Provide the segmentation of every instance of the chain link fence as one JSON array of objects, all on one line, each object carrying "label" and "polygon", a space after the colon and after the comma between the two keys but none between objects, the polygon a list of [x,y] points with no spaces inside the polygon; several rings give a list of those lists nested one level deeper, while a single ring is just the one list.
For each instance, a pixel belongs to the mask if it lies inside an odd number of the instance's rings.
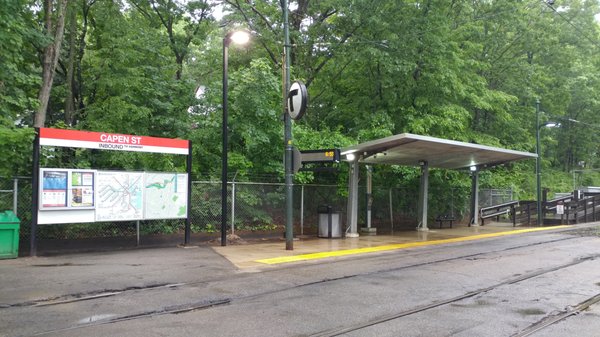
[{"label": "chain link fence", "polygon": [[[283,235],[285,220],[285,185],[280,183],[229,182],[228,187],[228,208],[227,231],[243,237],[253,235]],[[123,222],[103,222],[79,224],[39,225],[36,232],[38,251],[73,248],[78,250],[95,247],[135,246],[137,242],[137,221]],[[318,209],[323,206],[331,206],[334,211],[340,213],[342,226],[346,227],[347,191],[346,186],[328,185],[293,185],[293,200],[294,234],[299,235],[316,235],[318,231]],[[383,234],[405,229],[415,229],[417,218],[418,187],[388,187],[374,186],[372,194],[371,225]],[[221,230],[221,183],[209,181],[192,181],[190,218],[193,242],[216,240]],[[0,177],[0,211],[13,210],[21,220],[20,249],[22,253],[29,252],[31,212],[32,202],[31,179],[27,177],[6,178]],[[450,215],[458,219],[463,219],[468,216],[469,209],[470,191],[431,185],[429,196],[429,213],[431,218],[441,215]],[[145,245],[168,242],[172,244],[182,243],[185,223],[182,219],[139,221],[139,230]],[[512,200],[512,190],[491,189],[480,191],[480,203],[482,207]],[[358,227],[364,227],[366,223],[367,204],[365,188],[359,187]]]},{"label": "chain link fence", "polygon": [[479,201],[480,207],[487,207],[513,201],[513,193],[512,189],[486,189],[480,191],[479,196]]}]

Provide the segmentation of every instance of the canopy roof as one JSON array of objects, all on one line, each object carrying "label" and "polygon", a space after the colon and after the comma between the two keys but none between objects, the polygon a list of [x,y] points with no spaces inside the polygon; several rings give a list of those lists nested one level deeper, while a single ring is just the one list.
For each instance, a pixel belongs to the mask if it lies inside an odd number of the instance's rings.
[{"label": "canopy roof", "polygon": [[344,160],[348,154],[355,154],[361,163],[372,164],[391,164],[411,166],[418,166],[423,161],[427,161],[430,167],[449,169],[456,169],[467,168],[471,166],[488,167],[522,159],[537,158],[537,154],[450,140],[404,133],[340,149]]}]

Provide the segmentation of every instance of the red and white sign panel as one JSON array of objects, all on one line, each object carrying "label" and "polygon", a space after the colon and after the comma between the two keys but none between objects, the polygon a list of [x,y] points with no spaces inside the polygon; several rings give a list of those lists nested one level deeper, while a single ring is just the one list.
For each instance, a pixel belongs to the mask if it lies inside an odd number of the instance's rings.
[{"label": "red and white sign panel", "polygon": [[189,153],[187,140],[142,136],[107,133],[45,128],[39,128],[40,145],[45,146],[73,147],[110,150],[163,153],[187,155]]}]

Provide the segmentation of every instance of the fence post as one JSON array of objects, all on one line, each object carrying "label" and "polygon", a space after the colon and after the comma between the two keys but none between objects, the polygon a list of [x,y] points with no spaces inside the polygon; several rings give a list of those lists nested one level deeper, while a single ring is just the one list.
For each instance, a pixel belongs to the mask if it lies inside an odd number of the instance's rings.
[{"label": "fence post", "polygon": [[231,207],[231,221],[232,219],[231,226],[231,233],[233,236],[235,229],[234,230],[235,225],[235,195],[236,195],[235,191],[235,187],[236,185],[234,180],[232,183],[232,188]]},{"label": "fence post", "polygon": [[515,205],[511,205],[511,213],[512,217],[513,227],[516,227],[516,209]]},{"label": "fence post", "polygon": [[136,246],[140,247],[140,222],[138,219],[136,222]]},{"label": "fence post", "polygon": [[389,193],[389,201],[390,217],[391,233],[393,236],[393,230],[394,226],[393,217],[392,194],[392,188],[390,188]]},{"label": "fence post", "polygon": [[595,196],[593,196],[592,198],[591,196],[592,212],[591,214],[592,218],[592,222],[595,221]]},{"label": "fence post", "polygon": [[13,213],[16,215],[18,215],[18,178],[14,178],[13,193]]},{"label": "fence post", "polygon": [[305,184],[301,185],[301,197],[300,204],[301,202],[300,209],[300,223],[301,235],[305,235],[303,234],[304,220],[304,185]]}]

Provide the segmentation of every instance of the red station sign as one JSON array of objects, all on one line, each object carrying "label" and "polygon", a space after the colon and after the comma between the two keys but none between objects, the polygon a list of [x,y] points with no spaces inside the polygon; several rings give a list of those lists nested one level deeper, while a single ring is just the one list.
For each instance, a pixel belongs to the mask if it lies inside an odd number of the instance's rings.
[{"label": "red station sign", "polygon": [[96,149],[127,151],[181,154],[187,155],[189,145],[187,140],[142,136],[83,131],[46,128],[40,128],[40,145],[45,146],[74,147]]}]

